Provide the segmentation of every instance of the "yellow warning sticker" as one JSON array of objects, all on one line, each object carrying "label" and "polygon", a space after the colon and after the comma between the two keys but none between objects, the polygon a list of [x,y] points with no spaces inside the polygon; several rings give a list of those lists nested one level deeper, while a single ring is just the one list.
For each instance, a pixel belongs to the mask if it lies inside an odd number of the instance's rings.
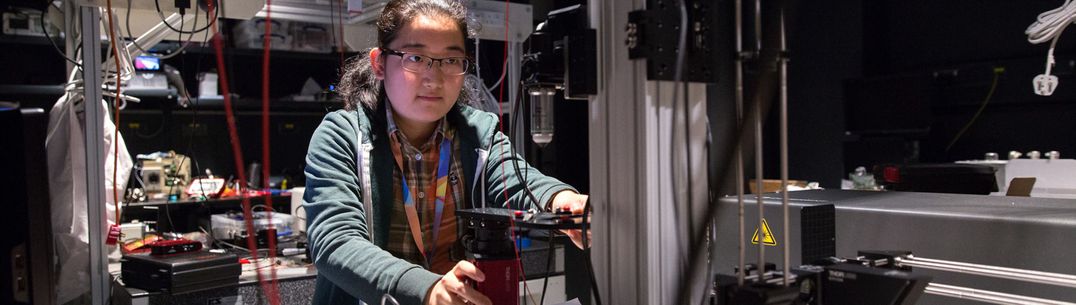
[{"label": "yellow warning sticker", "polygon": [[[773,234],[766,220],[762,218],[762,241],[764,245],[771,246],[775,246],[777,245],[775,236]],[[751,240],[752,244],[758,244],[760,239],[759,234],[759,228],[756,229]]]}]

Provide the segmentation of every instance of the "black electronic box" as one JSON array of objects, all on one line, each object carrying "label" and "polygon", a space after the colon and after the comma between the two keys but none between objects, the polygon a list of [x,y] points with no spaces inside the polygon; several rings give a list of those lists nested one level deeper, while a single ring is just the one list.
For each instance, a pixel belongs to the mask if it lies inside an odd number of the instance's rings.
[{"label": "black electronic box", "polygon": [[173,294],[178,294],[203,290],[237,285],[241,269],[238,257],[234,254],[226,253],[216,253],[205,251],[165,255],[136,254],[123,256],[121,265],[122,277],[125,286],[150,291],[164,291]]}]

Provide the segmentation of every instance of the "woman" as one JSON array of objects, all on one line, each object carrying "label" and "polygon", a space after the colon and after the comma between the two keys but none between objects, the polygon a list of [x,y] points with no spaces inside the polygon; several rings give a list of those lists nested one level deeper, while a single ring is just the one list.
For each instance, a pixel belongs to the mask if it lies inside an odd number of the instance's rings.
[{"label": "woman", "polygon": [[[485,280],[485,276],[464,258],[457,234],[463,229],[456,223],[455,210],[483,206],[522,209],[567,209],[580,214],[587,197],[569,186],[539,173],[510,151],[509,139],[497,130],[497,116],[461,104],[468,100],[462,89],[465,74],[470,67],[464,41],[467,30],[465,7],[453,0],[389,1],[377,22],[377,47],[349,62],[339,87],[347,109],[328,114],[311,140],[307,158],[305,204],[311,250],[318,272],[315,304],[356,304],[358,299],[375,305],[385,293],[393,296],[402,304],[491,304],[488,299],[465,282]],[[516,178],[512,162],[517,162],[538,202],[530,200],[521,181]],[[579,245],[580,232],[566,232]]]}]

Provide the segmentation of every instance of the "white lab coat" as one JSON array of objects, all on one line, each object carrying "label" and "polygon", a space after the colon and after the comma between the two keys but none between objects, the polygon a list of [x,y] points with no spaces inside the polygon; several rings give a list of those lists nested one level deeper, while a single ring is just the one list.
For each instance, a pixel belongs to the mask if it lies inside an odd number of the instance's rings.
[{"label": "white lab coat", "polygon": [[[55,259],[57,301],[61,304],[74,300],[89,291],[89,258],[87,204],[86,157],[84,137],[85,117],[82,93],[68,92],[58,100],[50,112],[46,145],[50,193],[50,202]],[[117,183],[122,198],[132,167],[132,161],[123,139],[107,116],[109,107],[102,101],[93,106],[101,107],[106,116],[104,127],[104,148],[102,152],[105,166],[105,185],[107,222],[101,231],[107,233],[108,226],[116,222],[112,183],[113,160],[116,155],[114,140],[119,140]],[[114,255],[118,255],[118,247],[110,247]]]}]

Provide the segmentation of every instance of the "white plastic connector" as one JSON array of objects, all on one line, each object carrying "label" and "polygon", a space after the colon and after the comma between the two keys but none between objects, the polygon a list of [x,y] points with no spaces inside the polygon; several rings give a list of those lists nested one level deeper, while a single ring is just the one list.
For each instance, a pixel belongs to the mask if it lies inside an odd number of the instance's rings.
[{"label": "white plastic connector", "polygon": [[1040,74],[1033,79],[1033,87],[1035,94],[1042,96],[1051,96],[1058,85],[1058,78],[1051,74],[1052,69],[1055,64],[1055,61],[1053,55],[1053,45],[1048,52],[1046,65],[1044,74]]},{"label": "white plastic connector", "polygon": [[1034,78],[1033,82],[1035,94],[1042,96],[1050,96],[1054,91],[1058,85],[1058,79],[1055,75],[1040,74]]}]

